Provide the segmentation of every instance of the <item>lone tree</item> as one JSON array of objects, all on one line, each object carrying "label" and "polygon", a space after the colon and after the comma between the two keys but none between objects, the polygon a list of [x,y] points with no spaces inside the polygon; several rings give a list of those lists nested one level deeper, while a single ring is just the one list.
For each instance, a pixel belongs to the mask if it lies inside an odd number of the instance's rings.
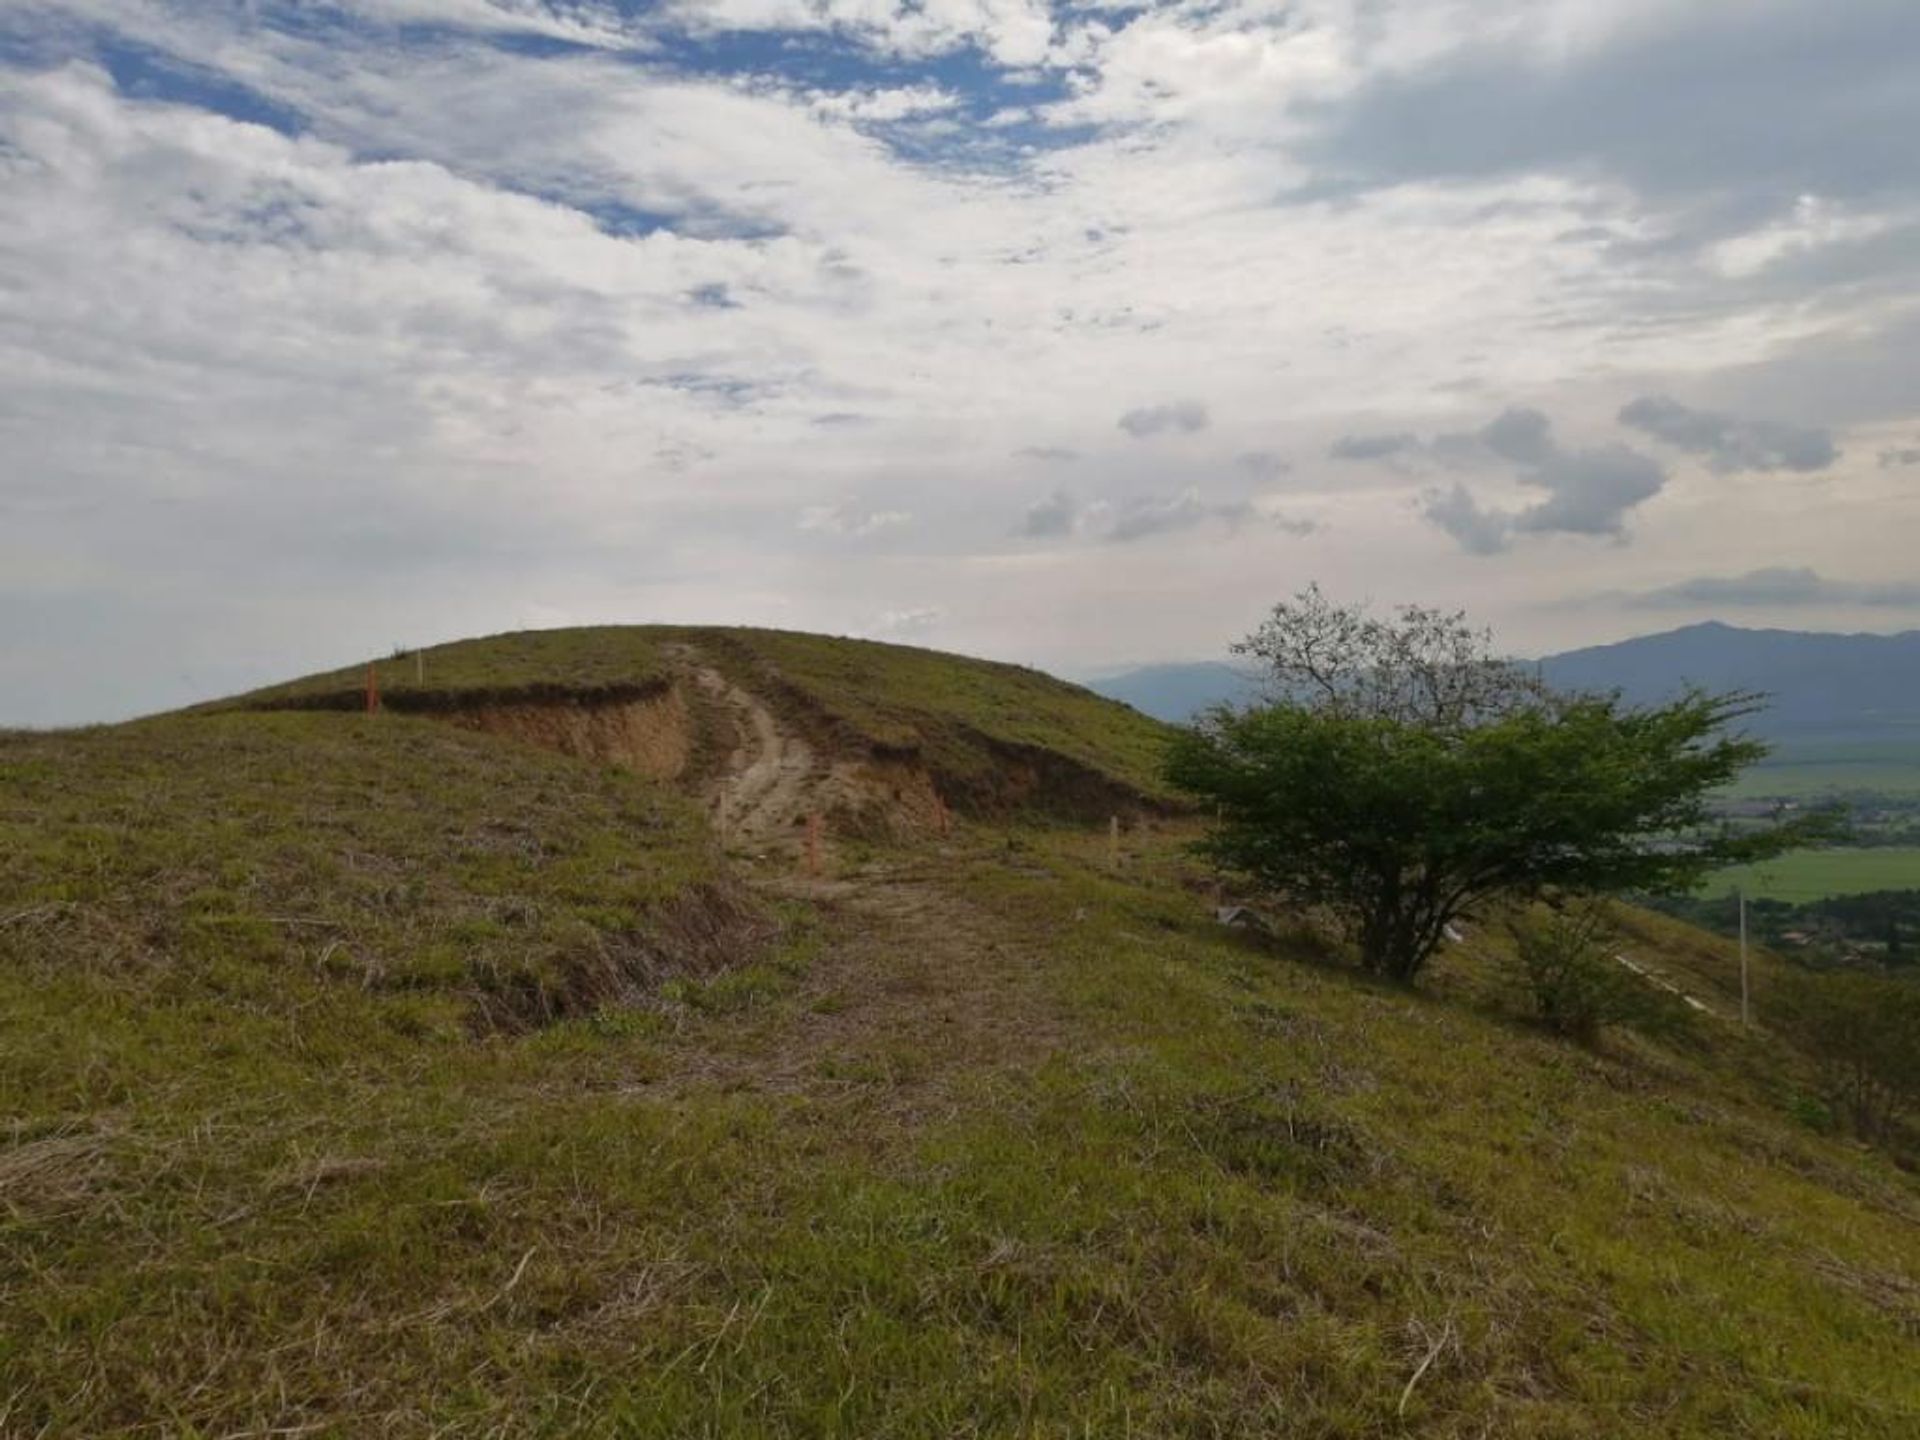
[{"label": "lone tree", "polygon": [[1592,893],[1685,888],[1720,866],[1774,855],[1816,832],[1807,822],[1736,834],[1713,823],[1708,795],[1766,753],[1765,745],[1728,729],[1758,708],[1757,696],[1690,691],[1663,706],[1629,707],[1619,696],[1554,693],[1527,668],[1493,653],[1490,636],[1458,614],[1407,606],[1387,620],[1333,604],[1314,586],[1281,605],[1236,651],[1260,662],[1267,692],[1258,704],[1218,707],[1176,740],[1168,760],[1169,781],[1218,810],[1219,822],[1199,848],[1224,866],[1298,902],[1326,907],[1347,923],[1368,969],[1402,981],[1413,981],[1455,922],[1490,904],[1561,891]]}]

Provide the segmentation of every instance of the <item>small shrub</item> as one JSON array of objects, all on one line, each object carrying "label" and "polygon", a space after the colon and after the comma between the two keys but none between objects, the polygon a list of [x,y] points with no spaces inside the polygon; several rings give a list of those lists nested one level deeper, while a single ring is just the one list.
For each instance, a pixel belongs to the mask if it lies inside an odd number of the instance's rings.
[{"label": "small shrub", "polygon": [[1655,1032],[1672,1032],[1686,1025],[1686,1013],[1679,998],[1661,992],[1620,962],[1617,952],[1618,940],[1599,905],[1588,902],[1553,910],[1547,919],[1522,919],[1511,924],[1515,963],[1521,981],[1540,1020],[1552,1031],[1587,1044],[1596,1041],[1604,1027],[1620,1026]]},{"label": "small shrub", "polygon": [[1775,986],[1764,1015],[1768,1023],[1788,1035],[1814,1057],[1820,1068],[1822,1098],[1834,1113],[1845,1116],[1857,1134],[1873,1140],[1888,1137],[1900,1117],[1920,1104],[1920,984],[1864,971],[1843,970],[1823,973],[1792,971]]},{"label": "small shrub", "polygon": [[1800,1092],[1795,1092],[1788,1102],[1788,1112],[1796,1122],[1817,1133],[1828,1134],[1835,1129],[1835,1118],[1829,1105],[1818,1097]]}]

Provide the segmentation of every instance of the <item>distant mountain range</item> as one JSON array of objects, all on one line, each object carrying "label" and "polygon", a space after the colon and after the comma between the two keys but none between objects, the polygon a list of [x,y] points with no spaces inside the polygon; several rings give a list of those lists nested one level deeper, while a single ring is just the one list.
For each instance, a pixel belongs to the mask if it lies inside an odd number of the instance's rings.
[{"label": "distant mountain range", "polygon": [[[1715,691],[1744,690],[1766,694],[1769,706],[1749,726],[1769,739],[1832,740],[1920,739],[1920,630],[1893,635],[1844,634],[1748,629],[1712,622],[1546,657],[1538,662],[1547,681],[1564,689],[1619,690],[1635,702],[1668,698],[1690,682]],[[1182,722],[1213,703],[1248,698],[1253,683],[1244,671],[1219,661],[1152,665],[1088,683],[1092,689],[1162,719]]]},{"label": "distant mountain range", "polygon": [[1164,721],[1182,724],[1211,706],[1224,702],[1240,702],[1252,696],[1255,684],[1248,672],[1221,662],[1172,662],[1136,668],[1113,676],[1085,682],[1090,689]]}]

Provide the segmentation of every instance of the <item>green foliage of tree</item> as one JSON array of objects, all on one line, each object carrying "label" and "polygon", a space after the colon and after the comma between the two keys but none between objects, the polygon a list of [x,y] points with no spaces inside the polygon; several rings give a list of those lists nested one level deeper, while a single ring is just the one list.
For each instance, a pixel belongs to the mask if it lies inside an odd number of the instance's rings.
[{"label": "green foliage of tree", "polygon": [[1221,707],[1174,741],[1166,764],[1169,781],[1215,810],[1219,822],[1199,847],[1215,861],[1296,902],[1327,908],[1347,923],[1368,969],[1405,982],[1415,978],[1453,924],[1492,902],[1532,898],[1554,891],[1589,893],[1686,888],[1723,865],[1770,856],[1805,838],[1811,826],[1794,822],[1737,835],[1713,823],[1708,796],[1767,752],[1763,744],[1728,732],[1755,704],[1754,697],[1690,692],[1662,706],[1631,707],[1615,695],[1555,695],[1520,665],[1498,659],[1462,617],[1411,607],[1389,622],[1331,605],[1312,589],[1284,605],[1242,647],[1269,667],[1273,699],[1247,707]]}]

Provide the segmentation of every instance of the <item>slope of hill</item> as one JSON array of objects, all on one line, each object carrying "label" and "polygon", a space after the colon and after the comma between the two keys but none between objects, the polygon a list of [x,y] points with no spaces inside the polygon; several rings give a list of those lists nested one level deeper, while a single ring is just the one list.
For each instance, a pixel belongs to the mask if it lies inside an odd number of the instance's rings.
[{"label": "slope of hill", "polygon": [[[1738,982],[1726,944],[1666,921],[1635,919],[1634,959],[1705,998],[1690,1033],[1579,1050],[1526,1026],[1502,996],[1490,935],[1470,936],[1419,994],[1365,981],[1304,923],[1263,942],[1215,924],[1211,880],[1184,855],[1185,821],[1147,818],[1110,860],[1106,828],[1018,818],[827,839],[820,858],[771,840],[895,723],[1030,746],[1083,701],[1042,686],[1043,722],[972,662],[876,652],[810,636],[744,657],[688,632],[656,636],[657,680],[736,744],[695,741],[676,780],[653,780],[554,725],[479,735],[434,715],[233,708],[69,734],[0,737],[0,1434],[824,1436],[1908,1436],[1920,1414],[1920,1186],[1879,1157],[1801,1124],[1803,1067],[1791,1052],[1726,1020]],[[1131,724],[1096,708],[1084,756],[1124,753],[1099,727]],[[543,677],[475,680],[509,708]]]}]

